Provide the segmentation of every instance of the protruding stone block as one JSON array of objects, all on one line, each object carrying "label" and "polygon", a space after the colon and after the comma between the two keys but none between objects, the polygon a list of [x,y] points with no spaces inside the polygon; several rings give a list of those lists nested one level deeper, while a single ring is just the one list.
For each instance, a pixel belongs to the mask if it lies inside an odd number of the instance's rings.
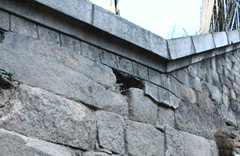
[{"label": "protruding stone block", "polygon": [[158,86],[155,85],[146,81],[145,80],[144,87],[144,94],[149,96],[156,101],[159,102],[159,99]]},{"label": "protruding stone block", "polygon": [[123,128],[124,122],[123,118],[119,115],[113,113],[102,111],[97,111],[96,114],[97,123],[98,135],[100,146],[106,149],[119,154],[123,155],[125,152],[124,134],[124,130]]},{"label": "protruding stone block", "polygon": [[159,94],[159,101],[157,101],[163,104],[167,107],[173,107],[171,108],[177,109],[181,100],[182,99],[180,99],[176,96],[167,90],[163,88],[159,87],[158,86]]},{"label": "protruding stone block", "polygon": [[144,123],[155,124],[157,120],[157,115],[158,107],[149,97],[145,96],[143,90],[135,88],[130,88],[129,93],[129,115],[131,120],[142,122]]},{"label": "protruding stone block", "polygon": [[142,65],[135,62],[133,62],[133,68],[134,76],[136,76],[146,80],[148,80],[148,68],[147,67]]},{"label": "protruding stone block", "polygon": [[214,31],[213,36],[215,43],[216,48],[222,47],[228,45],[228,40],[226,32],[215,32]]},{"label": "protruding stone block", "polygon": [[72,52],[81,54],[81,48],[80,41],[71,37],[61,34],[60,36],[61,40],[61,46],[71,51]]},{"label": "protruding stone block", "polygon": [[240,30],[235,30],[231,31],[227,31],[228,41],[229,44],[232,44],[240,42],[239,31]]},{"label": "protruding stone block", "polygon": [[149,82],[150,80],[153,84],[154,83],[158,85],[161,85],[161,76],[159,72],[151,69],[149,69]]},{"label": "protruding stone block", "polygon": [[147,156],[151,155],[160,156],[164,156],[164,134],[159,131],[152,125],[139,123],[130,121],[128,121],[126,131],[126,137],[128,152],[129,155],[135,155]]},{"label": "protruding stone block", "polygon": [[6,12],[0,10],[0,28],[7,31],[10,29],[9,23],[11,23],[9,21],[10,15]]},{"label": "protruding stone block", "polygon": [[119,56],[117,56],[118,69],[129,74],[133,74],[133,66],[132,61],[129,60],[121,57]]},{"label": "protruding stone block", "polygon": [[103,50],[102,49],[100,53],[101,63],[102,63],[114,68],[117,69],[117,60],[116,55]]},{"label": "protruding stone block", "polygon": [[17,33],[21,34],[35,38],[38,38],[37,31],[37,25],[31,22],[21,18],[17,17],[13,15],[11,15],[11,31],[17,32]]},{"label": "protruding stone block", "polygon": [[158,112],[158,123],[162,125],[169,125],[173,127],[174,127],[175,123],[175,117],[174,110],[170,109],[172,108],[168,108],[160,106],[159,105]]},{"label": "protruding stone block", "polygon": [[194,45],[193,45],[191,37],[185,37],[181,38],[177,38],[168,40],[169,49],[171,58],[173,60],[178,59],[180,58],[189,56],[196,53],[194,47]]},{"label": "protruding stone block", "polygon": [[88,44],[84,42],[81,42],[82,49],[81,51],[83,56],[84,56],[92,60],[100,62],[100,55],[101,49],[98,48]]},{"label": "protruding stone block", "polygon": [[193,43],[195,47],[196,51],[196,53],[199,53],[210,50],[215,48],[215,45],[212,34],[210,33],[207,34],[194,36],[192,36]]}]

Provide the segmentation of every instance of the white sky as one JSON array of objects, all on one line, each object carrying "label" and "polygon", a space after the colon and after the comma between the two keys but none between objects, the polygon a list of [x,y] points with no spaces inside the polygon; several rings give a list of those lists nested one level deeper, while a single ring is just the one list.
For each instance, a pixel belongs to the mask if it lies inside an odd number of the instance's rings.
[{"label": "white sky", "polygon": [[[187,31],[188,35],[192,35],[198,30],[200,22],[200,11],[202,3],[202,0],[120,0],[120,15],[124,18],[134,23],[155,33],[165,38],[167,37],[168,32],[174,23],[177,22],[178,27],[183,28]],[[91,0],[96,4],[110,11],[110,0]],[[113,6],[112,10],[114,10],[114,0],[113,1]]]}]

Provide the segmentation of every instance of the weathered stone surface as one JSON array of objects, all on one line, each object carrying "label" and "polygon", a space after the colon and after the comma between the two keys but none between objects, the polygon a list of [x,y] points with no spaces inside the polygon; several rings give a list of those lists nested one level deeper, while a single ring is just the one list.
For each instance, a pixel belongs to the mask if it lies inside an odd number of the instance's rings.
[{"label": "weathered stone surface", "polygon": [[189,83],[190,77],[187,73],[186,74],[184,70],[178,70],[172,73],[172,75],[179,81],[183,84],[187,85],[188,87],[189,85]]},{"label": "weathered stone surface", "polygon": [[133,74],[133,66],[131,61],[127,59],[117,56],[118,69],[129,74]]},{"label": "weathered stone surface", "polygon": [[175,123],[175,115],[174,110],[170,109],[172,108],[167,108],[159,106],[158,111],[158,120],[157,122],[162,125],[169,125],[173,127],[174,127]]},{"label": "weathered stone surface", "polygon": [[232,31],[227,31],[228,41],[231,45],[232,44],[235,43],[240,42],[239,36],[239,32],[238,31],[240,30],[234,30]]},{"label": "weathered stone surface", "polygon": [[221,117],[212,112],[192,104],[184,102],[180,102],[179,108],[175,111],[175,119],[176,123],[175,125],[177,129],[191,133],[200,136],[204,136],[202,137],[213,139],[214,133],[216,130],[225,126],[225,123]]},{"label": "weathered stone surface", "polygon": [[50,1],[46,0],[34,0],[36,1],[54,9],[64,13],[77,19],[85,22],[91,24],[92,20],[92,5],[91,3],[84,0],[76,0],[78,1],[72,0],[61,0],[63,1],[53,0]]},{"label": "weathered stone surface", "polygon": [[[6,33],[5,39],[1,45],[0,43],[0,51],[1,49],[0,57],[3,58],[0,63],[0,67],[14,73],[12,78],[27,84],[39,87],[53,92],[55,91],[68,98],[83,102],[90,105],[97,107],[98,103],[101,107],[103,106],[99,102],[103,94],[109,95],[113,94],[110,90],[106,90],[102,85],[106,86],[110,88],[115,88],[116,78],[111,69],[99,63],[94,62],[80,55],[69,52],[53,45],[50,45],[44,42],[12,33]],[[109,103],[114,101],[108,101]]]},{"label": "weathered stone surface", "polygon": [[182,133],[176,130],[170,126],[166,126],[165,128],[166,128],[165,134],[166,140],[166,154],[164,155],[169,156],[185,156],[184,153],[185,153],[184,150],[184,139]]},{"label": "weathered stone surface", "polygon": [[1,139],[0,146],[0,155],[17,156],[21,155],[28,156],[33,156],[31,155],[38,156],[74,156],[74,153],[65,147],[64,146],[60,146],[55,144],[40,140],[31,138],[12,132],[2,129],[0,129],[0,141]]},{"label": "weathered stone surface", "polygon": [[180,92],[181,96],[181,100],[182,99],[193,104],[195,104],[197,102],[197,98],[196,93],[193,89],[188,87],[184,85],[181,85],[181,89],[180,87],[181,91],[180,89],[181,93]]},{"label": "weathered stone surface", "polygon": [[10,17],[8,13],[0,10],[0,28],[5,30],[9,30],[10,29],[9,24],[10,23],[9,20]]},{"label": "weathered stone surface", "polygon": [[158,85],[161,85],[161,77],[159,72],[151,69],[149,69],[149,81],[150,81]]},{"label": "weathered stone surface", "polygon": [[157,120],[157,115],[158,107],[151,99],[144,95],[144,94],[143,90],[135,88],[130,88],[129,91],[129,116],[131,120],[142,122],[144,123],[155,124]]},{"label": "weathered stone surface", "polygon": [[200,80],[195,78],[190,78],[190,87],[197,92],[202,92],[202,86]]},{"label": "weathered stone surface", "polygon": [[194,36],[192,36],[193,43],[195,47],[196,51],[196,53],[198,53],[202,52],[212,49],[216,48],[215,47],[215,46],[212,34],[210,33],[207,34]]},{"label": "weathered stone surface", "polygon": [[179,105],[179,103],[181,100],[181,99],[177,97],[177,96],[165,89],[160,87],[158,87],[159,97],[159,101],[157,101],[167,107],[171,107],[175,109],[177,109]]},{"label": "weathered stone surface", "polygon": [[120,156],[118,155],[112,154],[110,155],[105,153],[99,152],[86,152],[82,155],[85,156]]},{"label": "weathered stone surface", "polygon": [[143,79],[148,80],[148,68],[147,67],[137,63],[133,62],[133,70],[134,74],[133,72],[134,76],[135,76],[139,77]]},{"label": "weathered stone surface", "polygon": [[221,116],[227,124],[237,127],[237,122],[236,115],[232,110],[228,108],[229,107],[225,105],[221,105],[221,108],[217,111],[219,112]]},{"label": "weathered stone surface", "polygon": [[226,32],[214,32],[213,35],[214,40],[216,47],[217,48],[222,47],[228,45],[228,40]]},{"label": "weathered stone surface", "polygon": [[68,100],[62,97],[58,96],[54,94],[38,88],[34,88],[24,85],[20,85],[18,93],[11,97],[10,101],[12,111],[4,115],[0,120],[0,127],[8,130],[17,132],[30,137],[34,137],[51,142],[70,146],[87,150],[87,149],[91,149],[94,147],[96,134],[96,125],[95,116],[90,110],[80,103]]},{"label": "weathered stone surface", "polygon": [[201,93],[197,93],[197,98],[198,96],[197,103],[196,102],[197,106],[210,112],[213,112],[214,114],[215,108],[215,107],[212,100],[205,94]]},{"label": "weathered stone surface", "polygon": [[185,145],[184,152],[185,152],[184,156],[200,156],[198,155],[205,156],[211,156],[211,150],[210,145],[207,139],[194,135],[193,135],[185,132],[181,132],[183,136],[184,140],[184,147]]},{"label": "weathered stone surface", "polygon": [[139,155],[144,156],[152,155],[159,156],[164,156],[164,136],[161,132],[154,128],[154,126],[146,124],[139,123],[130,121],[128,121],[126,131],[126,138],[127,142],[128,154],[131,156]]},{"label": "weathered stone surface", "polygon": [[61,39],[61,43],[62,47],[63,47],[71,51],[72,52],[78,53],[81,54],[81,48],[80,41],[71,37],[61,34],[60,37]]},{"label": "weathered stone surface", "polygon": [[11,31],[17,32],[17,33],[32,37],[34,38],[38,38],[37,31],[37,25],[21,18],[17,17],[13,15],[11,15]]},{"label": "weathered stone surface", "polygon": [[185,37],[183,38],[177,38],[168,40],[168,42],[170,53],[171,59],[173,60],[184,57],[191,55],[195,53],[195,49],[194,48],[191,37]]},{"label": "weathered stone surface", "polygon": [[144,90],[144,94],[149,96],[154,99],[154,100],[158,102],[159,100],[158,90],[158,86],[155,85],[146,81],[145,80],[144,86],[145,84]]},{"label": "weathered stone surface", "polygon": [[115,54],[110,53],[103,50],[102,49],[100,55],[101,59],[101,63],[105,64],[116,69],[117,69],[117,59]]},{"label": "weathered stone surface", "polygon": [[168,63],[166,68],[166,72],[170,72],[175,70],[178,69],[185,67],[191,64],[192,60],[192,56],[188,57],[186,57],[181,59],[173,60],[169,62]]},{"label": "weathered stone surface", "polygon": [[81,42],[82,48],[82,55],[86,57],[91,59],[92,60],[100,62],[100,51],[102,51],[98,48],[88,44],[84,42]]},{"label": "weathered stone surface", "polygon": [[41,40],[43,40],[47,42],[56,44],[60,46],[60,34],[57,32],[40,26],[38,26],[38,32],[40,41]]},{"label": "weathered stone surface", "polygon": [[123,128],[124,122],[122,117],[116,114],[108,112],[102,111],[98,111],[96,112],[97,124],[98,134],[99,142],[100,146],[101,146],[106,149],[116,153],[123,154],[125,153],[124,133],[124,129]]}]

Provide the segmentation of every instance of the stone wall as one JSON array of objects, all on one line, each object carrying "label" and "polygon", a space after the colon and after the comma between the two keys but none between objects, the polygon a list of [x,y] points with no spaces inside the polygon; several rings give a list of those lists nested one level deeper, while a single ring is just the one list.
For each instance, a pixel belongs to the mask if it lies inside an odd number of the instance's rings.
[{"label": "stone wall", "polygon": [[239,126],[240,80],[240,55],[239,46],[240,39],[238,30],[230,32],[224,32],[166,40],[85,0],[71,1],[67,2],[63,1],[28,0],[24,1],[2,0],[0,4],[0,72],[0,136],[4,141],[0,143],[0,155],[71,155],[90,156],[125,155],[133,156],[138,155],[153,155],[166,156],[170,155],[197,156],[216,156],[222,153],[238,153],[238,146],[232,145],[225,149],[222,143],[229,139],[221,133],[237,130]]}]

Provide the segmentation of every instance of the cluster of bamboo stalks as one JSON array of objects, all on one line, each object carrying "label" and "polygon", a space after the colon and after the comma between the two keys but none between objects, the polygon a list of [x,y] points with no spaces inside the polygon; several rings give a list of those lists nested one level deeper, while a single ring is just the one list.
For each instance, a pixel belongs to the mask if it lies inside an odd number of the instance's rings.
[{"label": "cluster of bamboo stalks", "polygon": [[239,29],[239,6],[240,8],[239,0],[215,0],[214,4],[212,17],[210,25],[210,32],[231,31],[232,30]]}]

